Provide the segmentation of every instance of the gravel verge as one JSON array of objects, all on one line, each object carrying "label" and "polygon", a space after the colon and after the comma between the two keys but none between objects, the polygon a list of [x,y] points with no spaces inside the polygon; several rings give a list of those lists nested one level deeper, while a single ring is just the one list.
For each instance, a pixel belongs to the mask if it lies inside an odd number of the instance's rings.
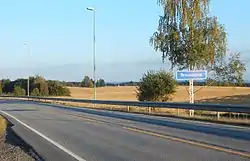
[{"label": "gravel verge", "polygon": [[[34,149],[26,143],[13,131],[11,127],[11,123],[8,122],[6,131],[4,132],[6,133],[1,134],[0,139],[0,161],[43,161],[43,159],[36,153]],[[0,115],[0,119],[2,119],[1,117]]]}]

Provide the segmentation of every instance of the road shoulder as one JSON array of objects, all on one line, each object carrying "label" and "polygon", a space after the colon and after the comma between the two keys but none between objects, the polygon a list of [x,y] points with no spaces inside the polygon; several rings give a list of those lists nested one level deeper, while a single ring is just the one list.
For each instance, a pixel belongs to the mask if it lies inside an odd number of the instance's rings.
[{"label": "road shoulder", "polygon": [[[8,122],[8,126],[7,131],[10,131],[10,134],[13,134],[17,140],[16,140],[20,146],[21,145],[26,148],[28,153],[35,159],[33,160],[44,161],[50,160],[57,161],[75,161],[75,159],[70,156],[50,143],[45,140],[38,135],[29,130],[12,118],[9,117],[5,115],[3,115]],[[6,135],[7,139],[8,135]],[[5,160],[8,161],[10,160]]]},{"label": "road shoulder", "polygon": [[7,120],[0,115],[0,160],[3,161],[17,161],[22,160],[29,161],[33,161],[37,160],[38,161],[42,161],[43,159],[33,150],[31,146],[30,146],[25,142],[12,130],[11,125]]}]

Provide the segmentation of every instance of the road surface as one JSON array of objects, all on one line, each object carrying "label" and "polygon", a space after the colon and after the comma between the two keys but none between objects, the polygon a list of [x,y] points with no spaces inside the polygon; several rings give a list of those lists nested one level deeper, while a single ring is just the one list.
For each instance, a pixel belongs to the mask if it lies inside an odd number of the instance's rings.
[{"label": "road surface", "polygon": [[0,100],[0,109],[2,113],[13,125],[13,130],[37,151],[44,160],[63,161],[85,160],[90,161],[166,161],[206,161],[250,160],[250,128],[199,122],[195,121],[190,121],[172,118],[165,118],[154,116],[150,116],[98,110],[72,108],[56,105],[49,105],[22,101],[4,100]]}]

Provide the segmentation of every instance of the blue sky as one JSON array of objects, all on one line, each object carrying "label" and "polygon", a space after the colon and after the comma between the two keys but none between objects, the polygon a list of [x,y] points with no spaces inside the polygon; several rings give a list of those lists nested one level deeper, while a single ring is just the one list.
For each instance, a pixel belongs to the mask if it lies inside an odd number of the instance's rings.
[{"label": "blue sky", "polygon": [[[87,6],[93,6],[96,10],[97,68],[97,76],[112,81],[138,80],[145,71],[152,69],[168,68],[168,64],[161,64],[161,57],[160,53],[155,53],[149,43],[149,38],[156,29],[158,21],[158,17],[161,12],[160,7],[156,4],[156,0],[121,0],[117,1],[113,0],[41,0],[10,0],[6,1],[0,1],[0,54],[1,58],[0,71],[0,77],[9,77],[12,79],[19,77],[25,77],[30,74],[40,74],[50,79],[73,80],[79,81],[85,75],[92,75],[92,13],[85,10]],[[249,8],[250,4],[250,0],[241,0],[240,3],[235,0],[212,0],[211,7],[211,14],[216,15],[221,23],[225,24],[228,34],[228,48],[234,51],[241,51],[244,60],[250,60],[250,19],[245,17],[250,16],[250,12]],[[30,50],[30,56],[28,50],[24,47],[24,43],[28,43]],[[250,72],[246,74],[246,79],[250,79]]]}]

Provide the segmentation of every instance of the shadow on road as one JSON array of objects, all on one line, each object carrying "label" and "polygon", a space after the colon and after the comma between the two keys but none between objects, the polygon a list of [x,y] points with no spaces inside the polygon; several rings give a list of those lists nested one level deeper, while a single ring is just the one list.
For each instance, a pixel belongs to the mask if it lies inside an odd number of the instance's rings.
[{"label": "shadow on road", "polygon": [[38,111],[35,109],[4,109],[4,111],[19,111],[23,112],[28,111]]},{"label": "shadow on road", "polygon": [[96,115],[115,118],[122,119],[144,123],[163,126],[179,129],[209,134],[226,137],[242,140],[246,140],[250,141],[250,130],[241,130],[239,133],[239,130],[236,130],[232,128],[227,128],[219,125],[212,127],[212,125],[208,125],[198,124],[194,122],[196,121],[190,122],[188,122],[184,123],[182,119],[169,120],[166,118],[161,118],[152,116],[148,116],[135,114],[116,112],[110,111],[98,110],[82,108],[72,108],[59,105],[50,105],[35,103],[44,106],[59,108],[61,109],[73,111],[86,113]]},{"label": "shadow on road", "polygon": [[33,102],[25,100],[4,100],[0,99],[0,104],[33,104]]}]

